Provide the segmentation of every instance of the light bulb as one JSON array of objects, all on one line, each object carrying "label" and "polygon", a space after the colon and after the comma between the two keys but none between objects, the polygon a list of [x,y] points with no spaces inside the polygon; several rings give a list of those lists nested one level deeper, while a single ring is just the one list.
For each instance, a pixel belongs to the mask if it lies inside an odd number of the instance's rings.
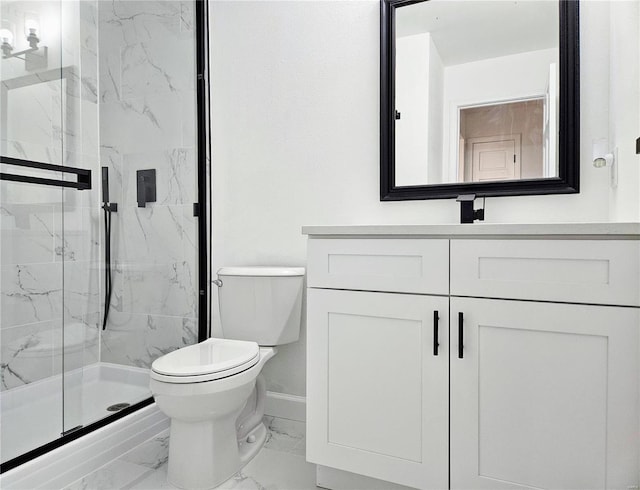
[{"label": "light bulb", "polygon": [[11,31],[5,28],[1,29],[0,30],[0,40],[3,44],[6,43],[10,45],[14,44],[13,43],[13,35]]},{"label": "light bulb", "polygon": [[596,168],[611,167],[614,163],[615,159],[614,154],[608,151],[609,146],[607,138],[601,138],[593,141],[593,166]]},{"label": "light bulb", "polygon": [[606,159],[601,157],[599,157],[595,159],[594,158],[593,165],[596,168],[601,168],[606,166]]},{"label": "light bulb", "polygon": [[0,49],[4,58],[10,57],[13,49],[12,43],[13,41],[13,34],[7,29],[0,29]]},{"label": "light bulb", "polygon": [[611,167],[615,160],[614,155],[611,153],[607,153],[607,154],[594,158],[593,162],[593,166],[596,168]]},{"label": "light bulb", "polygon": [[38,49],[38,43],[40,40],[37,35],[37,33],[39,26],[37,21],[33,18],[25,17],[25,30],[26,38],[28,42],[31,49]]},{"label": "light bulb", "polygon": [[25,35],[28,36],[31,34],[37,35],[39,28],[39,24],[37,20],[33,18],[26,18],[25,21]]}]

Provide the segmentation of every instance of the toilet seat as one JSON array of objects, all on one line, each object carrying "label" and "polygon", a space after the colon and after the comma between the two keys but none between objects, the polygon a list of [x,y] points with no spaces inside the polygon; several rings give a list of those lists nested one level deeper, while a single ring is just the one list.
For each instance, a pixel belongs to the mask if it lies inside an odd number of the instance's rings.
[{"label": "toilet seat", "polygon": [[195,383],[209,381],[229,377],[244,371],[255,365],[260,360],[260,349],[256,342],[211,338],[197,344],[181,348],[157,359],[153,362],[150,375],[155,380],[170,383]]}]

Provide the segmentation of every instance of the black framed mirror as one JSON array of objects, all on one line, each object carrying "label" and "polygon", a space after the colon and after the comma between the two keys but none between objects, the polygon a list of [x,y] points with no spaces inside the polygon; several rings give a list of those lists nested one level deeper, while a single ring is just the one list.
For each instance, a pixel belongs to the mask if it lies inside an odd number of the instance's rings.
[{"label": "black framed mirror", "polygon": [[579,77],[579,6],[577,0],[526,2],[505,2],[501,0],[381,0],[381,102],[380,179],[381,201],[455,198],[462,194],[497,196],[579,193],[580,152]]}]

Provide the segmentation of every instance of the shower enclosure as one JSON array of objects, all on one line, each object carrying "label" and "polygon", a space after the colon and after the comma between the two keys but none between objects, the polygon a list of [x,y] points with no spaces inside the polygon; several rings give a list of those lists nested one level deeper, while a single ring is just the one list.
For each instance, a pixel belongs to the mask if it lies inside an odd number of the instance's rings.
[{"label": "shower enclosure", "polygon": [[208,323],[206,181],[207,139],[206,108],[206,4],[195,0],[0,0],[0,263],[0,461],[3,472],[151,402],[148,369],[156,357],[206,337]]}]

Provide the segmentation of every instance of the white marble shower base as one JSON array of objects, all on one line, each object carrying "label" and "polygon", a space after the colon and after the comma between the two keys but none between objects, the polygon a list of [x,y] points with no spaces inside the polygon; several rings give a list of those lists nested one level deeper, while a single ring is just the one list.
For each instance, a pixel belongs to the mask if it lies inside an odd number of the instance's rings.
[{"label": "white marble shower base", "polygon": [[108,406],[122,402],[133,404],[150,397],[148,369],[105,363],[97,363],[86,367],[48,378],[0,393],[0,455],[4,462],[37,447],[59,438],[64,423],[65,430],[80,425],[87,425],[113,413],[106,410]]}]

